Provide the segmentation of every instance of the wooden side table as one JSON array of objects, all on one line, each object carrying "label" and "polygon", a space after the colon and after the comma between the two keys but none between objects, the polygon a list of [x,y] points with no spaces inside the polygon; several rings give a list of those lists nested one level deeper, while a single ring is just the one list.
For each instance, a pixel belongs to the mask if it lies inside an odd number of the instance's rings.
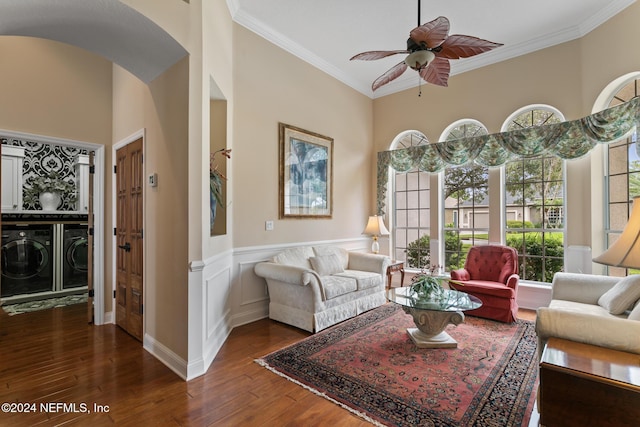
[{"label": "wooden side table", "polygon": [[400,272],[401,276],[401,281],[400,285],[403,286],[404,278],[404,261],[393,260],[387,269],[386,276],[387,274],[387,279],[386,290],[391,288],[392,277],[395,272]]},{"label": "wooden side table", "polygon": [[550,338],[544,350],[540,364],[540,425],[548,427],[559,426],[636,426],[640,419],[640,355],[554,338]]}]

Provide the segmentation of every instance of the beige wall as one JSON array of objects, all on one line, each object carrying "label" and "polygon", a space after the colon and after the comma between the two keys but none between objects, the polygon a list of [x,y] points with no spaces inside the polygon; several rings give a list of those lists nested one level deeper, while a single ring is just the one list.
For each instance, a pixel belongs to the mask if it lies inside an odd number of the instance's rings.
[{"label": "beige wall", "polygon": [[111,139],[111,62],[84,50],[60,43],[36,38],[4,36],[0,38],[0,52],[2,56],[2,65],[0,69],[0,128],[16,131],[101,144],[109,144]]},{"label": "beige wall", "polygon": [[[236,208],[234,201],[233,184],[235,180],[233,166],[237,161],[237,153],[234,146],[235,135],[233,125],[235,111],[233,82],[234,83],[233,57],[234,53],[233,42],[233,23],[225,1],[216,0],[202,3],[203,56],[202,61],[202,88],[201,92],[203,108],[202,133],[205,137],[210,134],[211,126],[226,125],[226,147],[233,149],[232,159],[225,162],[229,180],[226,186],[226,207],[222,213],[226,218],[226,234],[210,236],[208,167],[210,150],[208,144],[198,147],[194,146],[194,155],[190,162],[190,167],[200,165],[202,169],[201,175],[194,175],[192,178],[195,184],[191,194],[202,198],[201,210],[189,218],[194,222],[199,221],[202,225],[202,241],[190,242],[190,246],[197,244],[202,248],[201,260],[230,251],[233,247],[233,225]],[[226,105],[226,123],[210,123],[211,112],[210,107],[211,99],[223,100]],[[200,190],[196,195],[194,190]]]},{"label": "beige wall", "polygon": [[[373,129],[371,100],[240,26],[236,25],[234,31],[235,118],[234,122],[233,173],[229,184],[233,186],[234,222],[234,247],[317,241],[359,237],[366,223],[366,218],[374,212],[371,184],[373,149]],[[278,214],[278,121],[334,138],[334,157],[333,218],[328,220],[278,220]],[[265,231],[265,220],[275,220],[274,231]]]},{"label": "beige wall", "polygon": [[188,147],[188,57],[179,62],[147,86],[129,73],[114,65],[114,102],[113,125],[114,142],[118,142],[142,129],[145,130],[144,164],[145,174],[158,173],[158,187],[144,186],[145,291],[145,333],[169,348],[181,357],[187,359],[187,278],[188,256],[187,252],[188,216]]}]

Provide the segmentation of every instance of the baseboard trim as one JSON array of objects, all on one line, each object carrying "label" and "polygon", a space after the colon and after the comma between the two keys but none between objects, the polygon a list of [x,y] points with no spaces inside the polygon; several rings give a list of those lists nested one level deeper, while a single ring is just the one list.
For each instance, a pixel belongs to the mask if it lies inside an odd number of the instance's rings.
[{"label": "baseboard trim", "polygon": [[551,298],[551,285],[542,285],[534,283],[529,283],[521,281],[518,286],[517,302],[520,308],[535,310],[540,307],[545,307],[549,305]]},{"label": "baseboard trim", "polygon": [[104,319],[103,317],[104,323],[102,324],[115,324],[115,319],[114,312],[112,311],[108,312],[105,312],[104,315]]},{"label": "baseboard trim", "polygon": [[143,348],[155,357],[180,377],[184,380],[187,380],[187,362],[161,343],[155,340],[152,336],[145,333],[143,343]]}]

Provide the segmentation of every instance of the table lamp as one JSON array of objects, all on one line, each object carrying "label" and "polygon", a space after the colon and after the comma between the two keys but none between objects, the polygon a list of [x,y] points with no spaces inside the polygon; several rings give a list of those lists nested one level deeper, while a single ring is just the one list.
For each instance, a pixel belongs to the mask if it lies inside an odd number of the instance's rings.
[{"label": "table lamp", "polygon": [[595,262],[616,267],[631,268],[637,269],[640,268],[640,197],[634,197],[632,212],[622,233],[612,246],[593,260]]},{"label": "table lamp", "polygon": [[374,254],[378,254],[379,250],[378,236],[389,235],[389,231],[385,226],[382,217],[376,215],[369,217],[368,222],[363,232],[363,234],[372,236],[373,240],[371,250]]}]

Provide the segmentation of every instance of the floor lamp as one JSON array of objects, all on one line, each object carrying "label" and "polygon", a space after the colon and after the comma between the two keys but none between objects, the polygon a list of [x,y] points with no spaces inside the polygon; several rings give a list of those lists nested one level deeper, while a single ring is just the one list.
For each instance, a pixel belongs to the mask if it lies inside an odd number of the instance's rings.
[{"label": "floor lamp", "polygon": [[372,244],[371,251],[375,254],[379,253],[379,248],[378,237],[384,235],[389,235],[389,231],[385,226],[382,217],[375,215],[377,216],[370,216],[367,224],[363,232],[363,234],[372,236],[373,241]]},{"label": "floor lamp", "polygon": [[632,211],[628,221],[622,233],[612,246],[599,256],[593,259],[594,262],[611,266],[627,268],[640,269],[640,197],[635,197],[633,203]]}]

